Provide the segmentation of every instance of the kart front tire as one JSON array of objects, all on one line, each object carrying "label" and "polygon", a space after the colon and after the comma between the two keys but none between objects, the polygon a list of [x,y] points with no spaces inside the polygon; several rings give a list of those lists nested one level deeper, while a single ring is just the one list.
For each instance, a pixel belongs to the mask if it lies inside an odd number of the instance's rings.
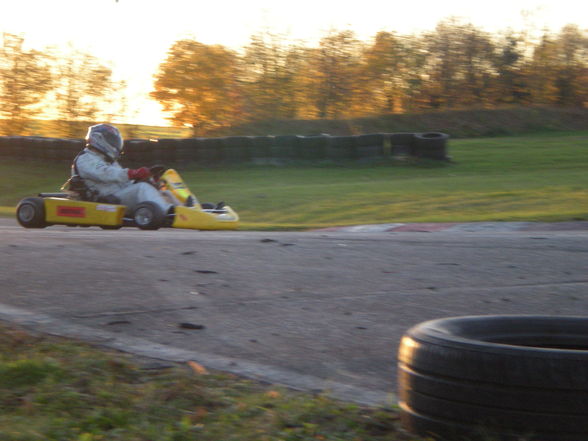
[{"label": "kart front tire", "polygon": [[45,220],[45,207],[43,198],[34,197],[23,199],[17,206],[16,215],[18,223],[25,228],[44,228],[48,225]]},{"label": "kart front tire", "polygon": [[165,215],[160,207],[156,204],[152,202],[145,202],[138,204],[133,213],[133,219],[137,227],[144,230],[156,230],[164,225]]}]

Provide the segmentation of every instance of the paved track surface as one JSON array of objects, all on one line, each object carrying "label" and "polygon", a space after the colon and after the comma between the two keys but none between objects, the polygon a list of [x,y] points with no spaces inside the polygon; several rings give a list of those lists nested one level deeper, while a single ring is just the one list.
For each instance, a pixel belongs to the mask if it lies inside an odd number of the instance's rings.
[{"label": "paved track surface", "polygon": [[479,224],[395,224],[333,229],[305,233],[207,232],[177,230],[143,231],[132,229],[105,231],[95,228],[52,227],[41,230],[25,230],[10,219],[0,219],[0,319],[15,322],[39,331],[76,338],[149,357],[174,361],[195,360],[210,368],[224,370],[305,390],[322,390],[340,398],[368,404],[390,403],[394,399],[396,350],[404,330],[424,320],[457,315],[516,314],[586,315],[588,311],[588,223],[536,224],[525,223]]}]

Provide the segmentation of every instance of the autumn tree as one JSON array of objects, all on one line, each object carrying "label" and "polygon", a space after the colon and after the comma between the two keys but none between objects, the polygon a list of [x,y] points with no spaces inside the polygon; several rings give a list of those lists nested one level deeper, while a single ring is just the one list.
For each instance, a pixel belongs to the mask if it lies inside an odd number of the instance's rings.
[{"label": "autumn tree", "polygon": [[321,118],[335,118],[353,116],[354,95],[357,91],[356,82],[360,72],[361,60],[361,45],[352,31],[342,31],[340,32],[332,32],[321,39],[318,48],[307,49],[305,56],[305,76],[302,80],[307,102],[314,110],[314,116]]},{"label": "autumn tree", "polygon": [[192,126],[196,134],[243,121],[282,118],[348,118],[361,116],[440,109],[463,109],[498,106],[506,104],[523,105],[541,104],[575,106],[585,106],[588,100],[588,35],[574,26],[566,26],[557,36],[546,32],[538,44],[524,32],[510,31],[500,35],[493,35],[456,19],[442,20],[433,31],[407,36],[381,30],[369,44],[359,42],[352,31],[330,31],[314,47],[286,44],[278,37],[267,32],[255,35],[241,53],[232,52],[221,46],[209,46],[190,40],[179,41],[172,48],[156,75],[155,90],[150,94],[160,102],[176,124]]},{"label": "autumn tree", "polygon": [[212,129],[230,125],[242,119],[237,79],[238,69],[238,58],[235,53],[219,45],[206,45],[193,40],[185,39],[177,42],[171,48],[165,61],[159,66],[159,70],[155,76],[154,90],[150,95],[162,104],[162,108],[173,115],[169,119],[176,125],[191,126],[196,136]]},{"label": "autumn tree", "polygon": [[421,74],[424,58],[414,39],[397,35],[389,32],[381,31],[375,37],[372,44],[363,51],[363,63],[362,74],[360,78],[361,82],[358,86],[363,95],[363,107],[367,112],[376,114],[389,113],[400,113],[412,107],[411,102],[421,83]]},{"label": "autumn tree", "polygon": [[525,66],[525,70],[529,83],[529,91],[533,103],[538,104],[578,106],[584,105],[588,99],[587,81],[588,59],[588,36],[575,26],[571,25],[563,28],[559,34],[555,35],[545,33],[535,47],[531,58]]},{"label": "autumn tree", "polygon": [[427,74],[429,81],[427,93],[430,107],[435,108],[445,108],[466,107],[474,105],[484,105],[491,98],[495,47],[490,35],[477,29],[473,25],[460,23],[454,19],[449,19],[438,24],[434,32],[424,34],[427,41]]},{"label": "autumn tree", "polygon": [[241,87],[245,103],[244,106],[245,112],[250,119],[294,118],[298,115],[299,99],[298,75],[301,70],[301,51],[295,46],[287,46],[279,36],[267,32],[252,36],[249,45],[245,47],[242,63]]},{"label": "autumn tree", "polygon": [[548,34],[544,34],[539,44],[534,48],[532,57],[525,67],[526,75],[528,82],[530,96],[532,104],[553,104],[557,93],[557,88],[555,82],[558,66],[558,58],[556,45],[552,37]]},{"label": "autumn tree", "polygon": [[582,33],[576,25],[569,25],[564,27],[558,35],[556,39],[557,52],[559,61],[555,82],[557,89],[557,104],[562,105],[580,106],[588,100],[588,35]]},{"label": "autumn tree", "polygon": [[499,49],[495,58],[495,67],[497,75],[496,80],[496,88],[494,100],[495,104],[527,104],[529,99],[528,87],[523,68],[525,60],[524,46],[525,40],[523,36],[517,36],[510,30],[502,39],[498,44]]},{"label": "autumn tree", "polygon": [[2,133],[9,135],[24,135],[29,122],[43,111],[41,104],[46,94],[53,86],[52,78],[48,59],[44,53],[36,50],[26,50],[23,37],[5,33],[0,50],[0,97],[1,105],[0,109]]},{"label": "autumn tree", "polygon": [[90,54],[79,51],[70,46],[67,53],[55,55],[56,63],[54,67],[56,80],[55,97],[55,112],[57,116],[58,130],[62,136],[73,137],[82,137],[87,127],[88,122],[92,122],[100,119],[108,119],[117,112],[113,111],[118,104],[113,102],[119,90],[123,85],[112,80],[112,70]]},{"label": "autumn tree", "polygon": [[485,107],[491,105],[496,93],[495,82],[495,73],[493,69],[495,64],[496,48],[493,39],[490,34],[477,29],[473,26],[469,25],[463,28],[461,36],[462,54],[461,90],[458,94],[457,104],[461,107],[467,107],[480,106]]}]

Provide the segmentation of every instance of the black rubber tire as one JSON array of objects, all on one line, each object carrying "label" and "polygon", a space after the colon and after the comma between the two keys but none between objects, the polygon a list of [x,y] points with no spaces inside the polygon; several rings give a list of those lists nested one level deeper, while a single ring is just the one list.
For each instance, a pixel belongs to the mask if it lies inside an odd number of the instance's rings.
[{"label": "black rubber tire", "polygon": [[452,440],[489,436],[493,439],[515,439],[526,436],[533,440],[549,440],[584,441],[588,439],[588,317],[526,316],[472,316],[441,319],[422,323],[408,330],[401,341],[398,357],[398,384],[402,423],[405,429],[416,434]]},{"label": "black rubber tire", "polygon": [[21,200],[19,203],[16,210],[16,217],[19,224],[26,228],[44,228],[48,225],[45,220],[45,211],[44,200],[39,197],[32,197]]},{"label": "black rubber tire", "polygon": [[152,202],[147,201],[139,204],[136,207],[133,214],[133,219],[137,227],[144,230],[156,230],[163,226],[165,221],[165,215],[159,206]]},{"label": "black rubber tire", "polygon": [[416,156],[421,158],[439,160],[448,160],[447,151],[447,142],[449,138],[448,134],[436,132],[430,132],[426,133],[418,133],[414,135],[414,142],[413,151]]}]

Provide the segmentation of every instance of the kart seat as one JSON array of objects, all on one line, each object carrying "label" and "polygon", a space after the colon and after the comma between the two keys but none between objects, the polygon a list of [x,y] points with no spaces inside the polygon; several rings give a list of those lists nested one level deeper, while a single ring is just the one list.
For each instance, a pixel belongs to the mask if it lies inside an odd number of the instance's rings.
[{"label": "kart seat", "polygon": [[77,193],[82,201],[95,202],[110,204],[121,204],[121,200],[117,197],[113,195],[99,196],[93,191],[88,188],[83,178],[78,175],[74,175],[62,186],[62,190],[66,190],[71,191]]}]

